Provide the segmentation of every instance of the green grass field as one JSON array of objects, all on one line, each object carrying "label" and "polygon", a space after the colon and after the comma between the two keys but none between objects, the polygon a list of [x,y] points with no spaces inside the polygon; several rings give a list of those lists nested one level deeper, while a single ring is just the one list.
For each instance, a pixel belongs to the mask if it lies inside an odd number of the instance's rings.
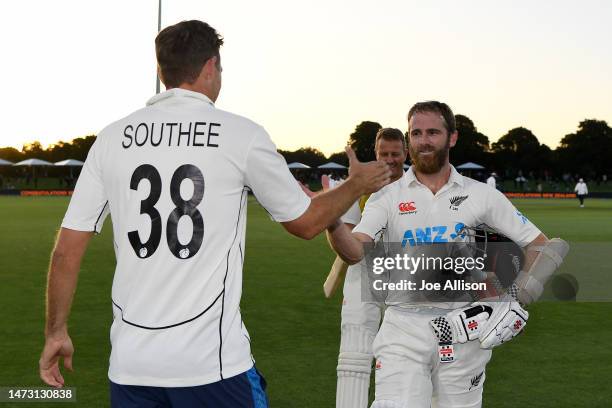
[{"label": "green grass field", "polygon": [[[335,370],[339,340],[340,296],[328,301],[323,298],[321,287],[333,258],[323,237],[307,242],[291,237],[278,225],[270,221],[265,212],[252,200],[249,207],[244,290],[242,308],[245,322],[251,334],[254,354],[259,368],[267,378],[271,407],[333,407],[335,399]],[[484,399],[484,407],[609,407],[612,400],[612,388],[606,384],[612,377],[612,352],[606,343],[612,336],[612,303],[546,303],[531,306],[529,324],[525,335],[496,350],[488,367]],[[0,386],[39,386],[38,359],[43,344],[44,290],[49,253],[68,201],[58,197],[36,198],[0,197],[0,301],[1,309]],[[106,373],[110,349],[109,328],[111,321],[110,290],[114,267],[111,226],[108,221],[102,234],[93,240],[83,264],[70,322],[70,332],[75,345],[74,372],[65,374],[67,385],[77,387],[78,407],[108,407],[108,382]],[[597,242],[612,249],[612,201],[591,199],[585,209],[579,209],[575,200],[516,200],[517,207],[551,237],[560,236],[572,242]],[[593,255],[583,267],[586,271],[608,261]],[[25,407],[30,404],[20,403],[14,407]],[[46,404],[60,407],[66,404]]]}]

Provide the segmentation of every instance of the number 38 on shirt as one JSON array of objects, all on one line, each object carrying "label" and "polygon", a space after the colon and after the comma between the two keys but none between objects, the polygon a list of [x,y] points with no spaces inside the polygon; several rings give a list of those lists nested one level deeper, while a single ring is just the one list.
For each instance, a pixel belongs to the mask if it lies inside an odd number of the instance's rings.
[{"label": "number 38 on shirt", "polygon": [[[166,224],[166,238],[169,250],[176,257],[180,259],[187,259],[193,257],[199,250],[203,242],[204,226],[203,218],[197,207],[202,201],[205,189],[204,178],[201,172],[195,165],[185,164],[177,168],[174,172],[170,182],[170,196],[175,207],[168,217]],[[155,206],[159,200],[164,187],[158,170],[150,164],[143,164],[136,168],[131,178],[130,189],[137,191],[140,183],[144,178],[150,182],[150,194],[140,203],[140,214],[145,214],[149,216],[151,221],[151,232],[147,241],[143,243],[137,230],[128,232],[128,237],[131,245],[137,256],[144,259],[153,255],[158,249],[162,235],[162,218]],[[178,238],[177,231],[179,221],[183,216],[187,216],[191,219],[193,230],[190,241],[186,244],[181,244]],[[189,200],[185,200],[181,197],[180,190],[181,182],[186,179],[190,179],[193,183],[194,188],[192,196]]]}]

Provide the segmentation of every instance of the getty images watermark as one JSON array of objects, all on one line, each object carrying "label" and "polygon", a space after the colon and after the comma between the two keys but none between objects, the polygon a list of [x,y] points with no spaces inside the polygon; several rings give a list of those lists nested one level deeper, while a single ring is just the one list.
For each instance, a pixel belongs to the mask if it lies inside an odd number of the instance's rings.
[{"label": "getty images watermark", "polygon": [[[475,242],[451,242],[443,243],[421,242],[383,242],[365,245],[365,257],[361,264],[361,297],[363,302],[407,303],[434,302],[462,302],[507,300],[507,294],[525,266],[524,243],[488,239],[483,242],[476,238]],[[548,280],[540,301],[563,301],[612,302],[612,287],[610,283],[608,263],[596,261],[606,259],[612,247],[610,242],[588,242],[582,243],[570,243],[572,249],[561,266]]]},{"label": "getty images watermark", "polygon": [[[386,257],[377,256],[372,258],[372,273],[379,276],[391,271],[399,271],[414,276],[420,271],[443,271],[449,274],[453,273],[461,275],[466,272],[485,271],[485,256],[476,257],[426,256],[424,252],[414,257],[404,253]],[[408,291],[421,291],[440,290],[459,291],[476,290],[487,291],[487,282],[469,282],[459,279],[448,279],[443,282],[430,281],[432,276],[418,280],[408,279],[401,279],[397,281],[386,281],[382,278],[376,279],[372,282],[373,289],[379,291],[391,290]]]}]

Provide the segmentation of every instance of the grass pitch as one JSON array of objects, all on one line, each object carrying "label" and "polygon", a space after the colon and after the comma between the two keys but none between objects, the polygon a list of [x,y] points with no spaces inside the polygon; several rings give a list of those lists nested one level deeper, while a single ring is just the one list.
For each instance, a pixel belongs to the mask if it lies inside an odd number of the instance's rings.
[{"label": "grass pitch", "polygon": [[[307,242],[291,237],[252,200],[249,205],[244,290],[242,308],[244,319],[253,341],[253,351],[258,367],[267,378],[271,407],[333,407],[335,399],[335,370],[339,340],[340,295],[328,301],[323,298],[322,284],[334,258],[323,237]],[[612,376],[612,351],[607,343],[612,334],[612,303],[546,303],[531,306],[529,324],[525,335],[495,350],[487,369],[484,397],[484,407],[608,407],[612,398],[612,388],[605,385]],[[0,197],[0,303],[2,307],[0,341],[0,386],[41,386],[38,376],[38,358],[43,344],[44,290],[49,253],[68,202],[66,198],[52,197],[42,198]],[[67,386],[77,387],[78,407],[109,407],[107,369],[110,350],[109,331],[111,320],[110,291],[114,266],[111,225],[107,222],[101,235],[93,239],[83,264],[70,321],[70,333],[75,344],[74,373],[65,373]],[[587,200],[587,208],[579,209],[576,200],[516,200],[516,206],[550,237],[559,236],[573,242],[595,242],[612,247],[612,200]],[[582,267],[587,270],[608,261],[600,257],[592,257]],[[67,406],[63,404],[0,404],[0,406]]]}]

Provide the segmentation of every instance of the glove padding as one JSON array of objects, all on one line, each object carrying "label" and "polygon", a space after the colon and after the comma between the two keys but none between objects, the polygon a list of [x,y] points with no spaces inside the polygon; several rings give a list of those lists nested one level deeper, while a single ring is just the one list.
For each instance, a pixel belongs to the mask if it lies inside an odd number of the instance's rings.
[{"label": "glove padding", "polygon": [[444,315],[429,321],[440,343],[465,343],[468,341],[478,339],[487,321],[493,313],[493,309],[489,304],[482,303],[478,304],[473,304],[466,308],[454,310]]},{"label": "glove padding", "polygon": [[527,311],[521,307],[519,303],[513,300],[508,301],[496,302],[477,302],[473,304],[487,305],[493,308],[493,313],[481,329],[479,337],[481,343],[480,347],[484,349],[491,349],[500,345],[510,340],[522,332],[526,325],[529,315]]}]

